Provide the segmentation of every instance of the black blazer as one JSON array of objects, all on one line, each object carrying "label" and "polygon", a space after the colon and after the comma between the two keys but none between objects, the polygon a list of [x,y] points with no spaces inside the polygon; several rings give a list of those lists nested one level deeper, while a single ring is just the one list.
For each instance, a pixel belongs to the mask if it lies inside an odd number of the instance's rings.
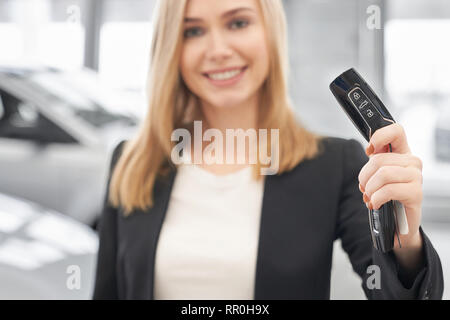
[{"label": "black blazer", "polygon": [[[368,299],[441,299],[443,292],[443,275],[439,257],[425,233],[420,229],[423,238],[426,267],[420,271],[412,284],[402,284],[398,276],[398,266],[393,253],[382,254],[373,248],[369,231],[367,210],[358,187],[358,173],[368,160],[359,141],[328,137],[321,141],[321,153],[312,160],[303,161],[292,170],[280,175],[266,176],[261,217],[254,295],[255,299],[329,299],[333,242],[340,237],[342,245],[349,257],[354,270],[362,279],[362,287]],[[100,226],[100,241],[93,299],[153,299],[154,272],[155,256],[160,230],[163,223],[176,173],[174,168],[166,179],[157,179],[154,190],[154,207],[147,211],[136,210],[131,216],[125,218],[120,209],[114,208],[105,201]],[[381,289],[367,289],[366,280],[371,274],[366,272],[369,265],[379,265],[381,272]],[[111,165],[112,169],[121,152],[122,142],[114,151]]]}]

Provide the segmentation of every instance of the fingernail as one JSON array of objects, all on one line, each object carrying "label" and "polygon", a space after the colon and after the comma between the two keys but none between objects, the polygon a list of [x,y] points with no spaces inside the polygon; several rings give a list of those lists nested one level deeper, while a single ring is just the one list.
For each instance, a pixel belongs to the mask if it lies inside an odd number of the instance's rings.
[{"label": "fingernail", "polygon": [[373,210],[373,206],[371,202],[369,202],[368,205],[369,210]]},{"label": "fingernail", "polygon": [[361,184],[359,184],[359,189],[363,194],[365,191]]},{"label": "fingernail", "polygon": [[366,153],[368,156],[372,154],[374,151],[374,146],[370,143],[368,147],[366,149]]},{"label": "fingernail", "polygon": [[369,202],[370,200],[370,199],[364,192],[363,197],[363,201],[365,202]]}]

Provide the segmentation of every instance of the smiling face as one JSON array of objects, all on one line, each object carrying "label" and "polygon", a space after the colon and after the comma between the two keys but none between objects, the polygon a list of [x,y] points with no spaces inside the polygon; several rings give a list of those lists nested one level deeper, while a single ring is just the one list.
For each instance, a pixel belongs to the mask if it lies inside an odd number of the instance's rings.
[{"label": "smiling face", "polygon": [[221,108],[225,108],[242,105],[256,97],[268,74],[269,66],[269,59],[266,36],[261,10],[257,0],[188,0],[185,15],[180,70],[184,81],[189,89],[200,98],[203,104]]}]

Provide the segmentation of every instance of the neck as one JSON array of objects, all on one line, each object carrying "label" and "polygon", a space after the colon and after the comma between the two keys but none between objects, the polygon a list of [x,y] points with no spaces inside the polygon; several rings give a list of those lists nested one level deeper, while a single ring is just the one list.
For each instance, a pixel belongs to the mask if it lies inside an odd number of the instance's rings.
[{"label": "neck", "polygon": [[[239,129],[245,130],[250,129],[258,130],[258,117],[259,99],[254,97],[241,104],[222,108],[211,105],[205,103],[201,103],[202,119],[204,120],[202,123],[202,136],[207,129],[217,129],[222,133],[223,141],[223,151],[224,156],[228,147],[226,141],[226,130],[230,129],[234,130]],[[245,143],[245,162],[248,163],[248,157],[249,147],[248,143],[254,144],[257,141],[249,141]],[[202,147],[198,150],[193,150],[194,153],[203,152],[209,143],[202,142]],[[233,171],[235,168],[242,167],[242,165],[219,165],[219,167],[231,167]],[[234,145],[234,154],[237,155],[237,142]]]},{"label": "neck", "polygon": [[257,97],[255,96],[243,103],[238,105],[227,107],[217,107],[204,103],[201,104],[202,112],[206,123],[203,123],[204,129],[212,128],[220,130],[225,137],[226,129],[236,129],[240,128],[244,130],[251,129],[249,128],[257,129],[258,125],[258,105],[259,105]]}]

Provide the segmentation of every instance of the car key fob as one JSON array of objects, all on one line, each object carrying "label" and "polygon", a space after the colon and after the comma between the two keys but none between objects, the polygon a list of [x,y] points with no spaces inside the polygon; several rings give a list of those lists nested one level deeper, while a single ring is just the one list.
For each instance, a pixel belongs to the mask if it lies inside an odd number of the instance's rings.
[{"label": "car key fob", "polygon": [[[352,68],[339,75],[330,85],[330,89],[340,105],[365,139],[369,142],[374,132],[379,129],[394,123],[395,121],[382,102],[370,87],[358,73]],[[408,226],[405,211],[403,205],[398,201],[392,200],[382,205],[378,210],[369,210],[369,223],[372,240],[374,247],[382,252],[387,252],[393,249],[396,233],[400,245],[399,233],[404,234],[408,234]],[[392,148],[389,143],[389,149],[392,153]]]}]

